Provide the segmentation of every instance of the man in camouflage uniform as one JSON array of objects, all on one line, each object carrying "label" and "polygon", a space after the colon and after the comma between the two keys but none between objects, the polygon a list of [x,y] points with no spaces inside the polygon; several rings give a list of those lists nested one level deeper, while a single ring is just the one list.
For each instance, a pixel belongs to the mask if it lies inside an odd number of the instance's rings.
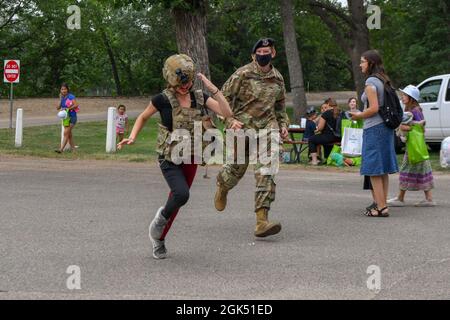
[{"label": "man in camouflage uniform", "polygon": [[[285,110],[285,91],[284,80],[280,72],[273,67],[270,62],[276,56],[273,39],[260,39],[254,46],[252,53],[252,62],[240,68],[227,80],[222,89],[223,94],[228,101],[233,112],[233,118],[226,118],[226,126],[230,129],[254,129],[258,132],[261,128],[270,131],[275,129],[280,131],[281,138],[285,139],[288,135],[289,120]],[[281,231],[281,223],[268,221],[268,212],[275,197],[275,184],[273,175],[262,174],[262,170],[266,167],[258,161],[254,168],[256,183],[255,203],[256,221],[255,236],[264,237],[276,234]],[[229,190],[236,186],[247,170],[248,164],[248,156],[244,164],[225,164],[217,177],[217,189],[215,197],[215,206],[218,211],[223,211],[226,206],[227,194]],[[270,151],[270,141],[267,147]]]}]

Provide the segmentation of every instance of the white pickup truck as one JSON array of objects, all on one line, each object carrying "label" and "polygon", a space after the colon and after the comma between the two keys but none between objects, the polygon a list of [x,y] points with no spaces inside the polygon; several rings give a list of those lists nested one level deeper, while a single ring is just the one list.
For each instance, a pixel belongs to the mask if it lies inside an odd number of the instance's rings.
[{"label": "white pickup truck", "polygon": [[446,74],[429,78],[422,82],[417,86],[420,91],[420,99],[419,103],[422,108],[426,122],[426,127],[425,136],[426,142],[432,145],[440,144],[443,139],[450,136],[450,74]]}]

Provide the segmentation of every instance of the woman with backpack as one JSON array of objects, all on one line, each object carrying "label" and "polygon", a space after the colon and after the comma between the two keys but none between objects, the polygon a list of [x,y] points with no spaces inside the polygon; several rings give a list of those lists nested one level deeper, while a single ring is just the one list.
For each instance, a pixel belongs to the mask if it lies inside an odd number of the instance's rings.
[{"label": "woman with backpack", "polygon": [[[400,170],[399,192],[398,196],[392,199],[388,200],[388,205],[392,207],[402,207],[406,205],[404,200],[406,191],[424,191],[425,195],[425,199],[415,204],[416,207],[431,207],[435,206],[435,202],[433,200],[431,191],[434,187],[434,182],[430,160],[426,160],[416,163],[410,163],[407,150],[404,157]],[[405,106],[405,112],[411,112],[413,116],[413,121],[414,125],[425,126],[425,119],[418,101],[420,97],[420,92],[417,87],[410,85],[401,91],[402,93],[402,101]],[[411,130],[411,125],[402,124],[400,127],[401,130],[407,132]]]},{"label": "woman with backpack", "polygon": [[384,105],[385,91],[385,87],[391,87],[390,80],[388,76],[385,72],[381,56],[376,50],[371,50],[362,54],[360,66],[362,71],[367,77],[365,84],[365,89],[361,99],[364,104],[364,112],[350,112],[353,120],[364,119],[363,131],[362,162],[360,171],[361,175],[369,176],[373,191],[373,199],[376,206],[372,206],[367,209],[365,214],[370,217],[389,217],[389,210],[387,204],[387,199],[389,183],[389,175],[398,172],[398,167],[394,145],[394,130],[387,125],[379,113],[380,107]]},{"label": "woman with backpack", "polygon": [[193,60],[185,54],[177,54],[169,57],[165,62],[163,70],[163,75],[168,87],[161,93],[153,97],[147,108],[138,117],[129,137],[122,140],[118,145],[118,149],[134,143],[148,119],[159,111],[161,119],[157,141],[157,149],[159,166],[170,189],[170,193],[165,205],[158,209],[154,218],[149,227],[149,236],[153,246],[153,258],[158,259],[164,259],[167,255],[165,244],[165,238],[180,208],[188,202],[190,194],[190,189],[197,171],[197,162],[195,158],[195,146],[191,145],[191,153],[186,161],[182,158],[180,164],[173,163],[172,152],[178,144],[172,139],[174,131],[179,130],[187,131],[193,138],[195,122],[203,123],[208,121],[207,108],[226,118],[233,115],[228,103],[223,94],[215,85],[202,74],[198,72],[197,77],[211,94],[211,97],[199,90],[192,90],[195,78],[195,68]]}]

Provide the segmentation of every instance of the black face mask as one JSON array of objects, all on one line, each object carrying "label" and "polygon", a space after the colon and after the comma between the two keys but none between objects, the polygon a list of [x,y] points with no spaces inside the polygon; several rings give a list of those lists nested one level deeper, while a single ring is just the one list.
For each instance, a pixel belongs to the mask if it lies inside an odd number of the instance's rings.
[{"label": "black face mask", "polygon": [[262,67],[266,66],[267,65],[271,62],[272,58],[272,54],[262,55],[260,55],[256,54],[256,60],[258,64]]}]

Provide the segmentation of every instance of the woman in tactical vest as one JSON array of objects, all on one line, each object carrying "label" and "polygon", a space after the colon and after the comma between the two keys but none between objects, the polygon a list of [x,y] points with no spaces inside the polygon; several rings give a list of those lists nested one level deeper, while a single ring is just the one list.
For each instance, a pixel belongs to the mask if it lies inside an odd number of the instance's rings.
[{"label": "woman in tactical vest", "polygon": [[[209,120],[206,109],[207,108],[224,117],[232,117],[232,112],[228,103],[220,90],[201,73],[197,74],[198,79],[202,81],[207,90],[211,92],[212,97],[205,94],[200,90],[194,91],[193,86],[195,71],[193,60],[189,56],[182,54],[176,54],[168,58],[165,62],[163,70],[163,75],[168,87],[161,93],[155,96],[147,107],[137,119],[129,138],[122,140],[118,145],[118,149],[134,143],[139,133],[149,118],[158,111],[161,117],[157,145],[158,160],[161,171],[171,191],[165,206],[159,209],[149,227],[149,236],[153,245],[153,257],[157,259],[166,259],[167,251],[165,245],[165,238],[178,212],[179,208],[186,204],[189,198],[189,190],[195,176],[197,168],[197,161],[184,161],[180,164],[172,163],[172,152],[177,142],[172,140],[172,135],[176,129],[180,129],[184,132],[188,131],[193,138],[194,134],[194,122],[198,121],[203,124],[203,130],[207,127]],[[195,149],[191,144],[192,154]]]}]

